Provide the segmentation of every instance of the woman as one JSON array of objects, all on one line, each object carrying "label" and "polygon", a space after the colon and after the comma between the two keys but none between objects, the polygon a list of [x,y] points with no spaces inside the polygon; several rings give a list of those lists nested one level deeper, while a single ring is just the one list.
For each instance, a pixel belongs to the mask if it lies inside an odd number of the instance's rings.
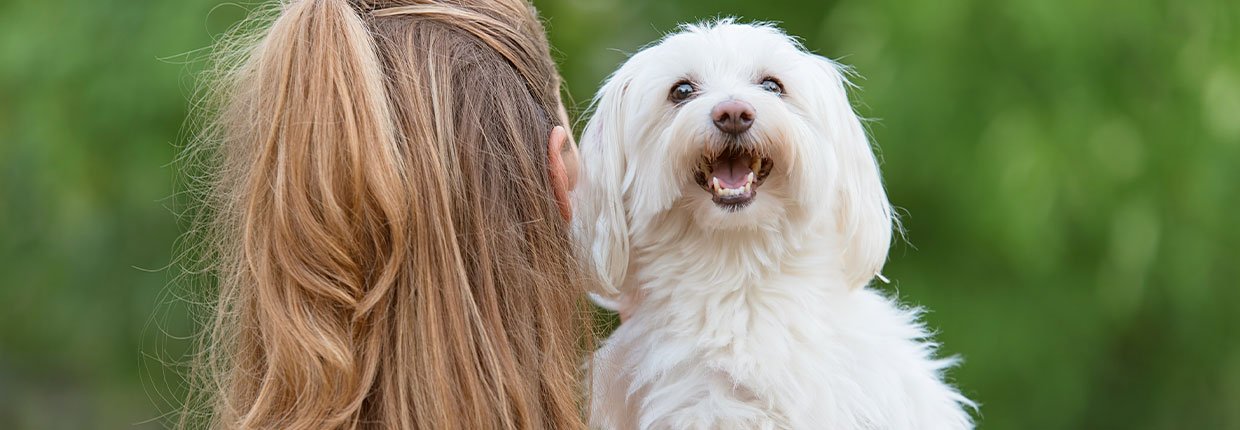
[{"label": "woman", "polygon": [[200,366],[211,427],[293,429],[358,428],[489,429],[583,429],[579,367],[588,334],[583,293],[589,280],[570,243],[568,194],[576,180],[576,156],[559,99],[560,82],[541,25],[525,0],[426,1],[295,0],[282,5],[275,20],[260,30],[255,43],[239,43],[241,54],[224,69],[209,133],[199,142],[210,156],[209,238],[220,295]]}]

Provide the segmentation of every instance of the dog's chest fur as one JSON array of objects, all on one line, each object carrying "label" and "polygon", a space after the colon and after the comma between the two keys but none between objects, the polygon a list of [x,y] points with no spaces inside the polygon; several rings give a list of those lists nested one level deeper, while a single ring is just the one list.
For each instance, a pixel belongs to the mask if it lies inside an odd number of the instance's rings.
[{"label": "dog's chest fur", "polygon": [[596,427],[622,429],[779,429],[957,429],[971,426],[961,405],[969,402],[941,380],[940,373],[951,361],[937,360],[915,311],[903,310],[894,301],[868,288],[850,288],[840,283],[840,251],[829,245],[839,242],[807,219],[808,228],[786,224],[748,233],[702,232],[684,216],[672,216],[651,224],[658,230],[636,231],[630,291],[641,291],[631,317],[607,340],[594,359],[593,423]]}]

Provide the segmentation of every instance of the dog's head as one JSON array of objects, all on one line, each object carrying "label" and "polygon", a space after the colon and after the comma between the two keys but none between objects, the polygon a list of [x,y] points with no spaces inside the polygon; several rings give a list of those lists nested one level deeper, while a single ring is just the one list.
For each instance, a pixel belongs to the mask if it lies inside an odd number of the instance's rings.
[{"label": "dog's head", "polygon": [[608,79],[594,101],[595,111],[582,138],[583,180],[576,193],[577,221],[604,281],[618,288],[627,272],[631,226],[645,226],[672,208],[685,209],[695,224],[711,234],[728,235],[738,231],[774,228],[793,213],[811,214],[814,222],[828,223],[838,229],[850,286],[867,283],[883,266],[891,237],[892,216],[875,160],[862,125],[847,100],[845,74],[837,63],[803,50],[798,43],[773,26],[723,22],[688,26],[634,55]]}]

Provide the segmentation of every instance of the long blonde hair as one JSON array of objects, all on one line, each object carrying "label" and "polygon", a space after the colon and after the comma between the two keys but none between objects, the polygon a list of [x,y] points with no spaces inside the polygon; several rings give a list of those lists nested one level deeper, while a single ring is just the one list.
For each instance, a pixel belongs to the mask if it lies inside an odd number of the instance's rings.
[{"label": "long blonde hair", "polygon": [[[199,407],[206,410],[211,428],[583,429],[579,364],[589,336],[582,293],[587,279],[553,197],[546,141],[558,118],[560,84],[541,24],[525,0],[428,1],[297,0],[280,4],[274,18],[250,37],[234,37],[212,93],[209,127],[190,151],[208,163],[203,217],[208,262],[219,288],[213,317],[206,328],[199,365]],[[181,427],[195,427],[193,413],[183,415]]]}]

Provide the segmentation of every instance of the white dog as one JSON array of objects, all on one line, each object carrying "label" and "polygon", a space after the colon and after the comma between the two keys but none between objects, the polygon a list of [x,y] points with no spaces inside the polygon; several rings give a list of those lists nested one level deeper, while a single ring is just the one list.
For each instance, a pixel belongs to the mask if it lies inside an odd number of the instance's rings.
[{"label": "white dog", "polygon": [[892,299],[865,286],[883,267],[894,227],[892,214],[865,131],[846,98],[846,80],[838,64],[807,52],[776,27],[722,22],[689,26],[632,56],[606,83],[595,100],[595,114],[585,129],[582,145],[583,180],[575,195],[577,232],[588,245],[600,276],[614,287],[600,299],[613,304],[628,318],[597,352],[593,361],[592,427],[608,429],[963,429],[973,427],[965,408],[974,405],[941,379],[953,360],[937,359],[917,311],[903,308]]}]

